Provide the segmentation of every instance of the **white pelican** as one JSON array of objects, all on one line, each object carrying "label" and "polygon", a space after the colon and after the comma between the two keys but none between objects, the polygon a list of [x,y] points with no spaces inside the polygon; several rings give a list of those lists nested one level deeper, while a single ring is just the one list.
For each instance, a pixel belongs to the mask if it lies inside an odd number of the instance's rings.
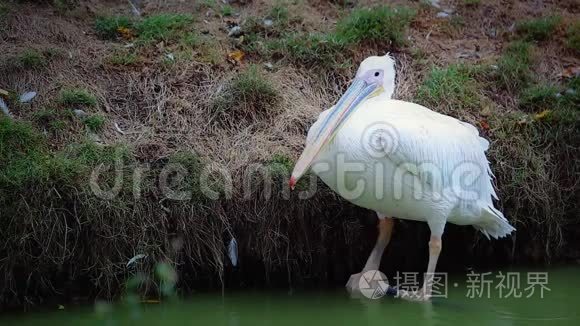
[{"label": "white pelican", "polygon": [[323,112],[308,132],[306,148],[295,165],[290,181],[291,189],[310,167],[329,187],[354,204],[376,211],[379,219],[379,236],[362,272],[351,276],[346,286],[351,290],[356,290],[361,273],[371,270],[378,270],[382,254],[390,239],[393,227],[393,217],[427,222],[431,231],[429,246],[429,261],[423,287],[415,293],[399,293],[410,299],[429,300],[432,294],[433,275],[442,246],[441,239],[446,222],[462,225],[472,225],[488,237],[498,238],[508,235],[515,230],[494,206],[492,198],[498,199],[492,184],[492,174],[485,153],[490,143],[479,136],[477,129],[472,125],[433,111],[418,104],[391,99],[395,85],[395,69],[393,60],[388,54],[381,57],[369,57],[362,62],[351,85],[335,106]]}]

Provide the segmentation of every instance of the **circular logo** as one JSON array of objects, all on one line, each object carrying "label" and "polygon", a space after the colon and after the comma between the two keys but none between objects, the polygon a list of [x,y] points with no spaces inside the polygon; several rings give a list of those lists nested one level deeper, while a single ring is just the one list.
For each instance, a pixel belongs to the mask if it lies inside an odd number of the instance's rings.
[{"label": "circular logo", "polygon": [[385,157],[386,155],[395,153],[399,146],[399,136],[398,132],[394,126],[385,122],[377,122],[367,127],[364,131],[361,137],[361,142],[364,149],[368,154],[375,158]]},{"label": "circular logo", "polygon": [[372,299],[378,299],[382,297],[387,293],[388,287],[388,281],[386,276],[381,272],[377,270],[369,270],[362,274],[359,280],[359,288],[362,295],[367,298]]}]

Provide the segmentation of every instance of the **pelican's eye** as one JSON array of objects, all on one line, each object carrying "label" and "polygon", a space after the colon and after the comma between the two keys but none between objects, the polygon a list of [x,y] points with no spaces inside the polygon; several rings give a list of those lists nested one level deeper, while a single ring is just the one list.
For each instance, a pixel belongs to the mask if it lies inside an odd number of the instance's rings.
[{"label": "pelican's eye", "polygon": [[384,75],[384,71],[381,69],[373,69],[367,71],[362,74],[360,78],[362,78],[366,82],[370,84],[382,84],[382,79]]}]

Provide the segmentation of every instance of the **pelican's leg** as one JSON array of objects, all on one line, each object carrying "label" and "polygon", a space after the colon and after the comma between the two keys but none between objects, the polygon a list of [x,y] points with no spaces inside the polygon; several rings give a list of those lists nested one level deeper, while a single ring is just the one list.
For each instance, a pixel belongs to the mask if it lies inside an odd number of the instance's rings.
[{"label": "pelican's leg", "polygon": [[347,289],[352,293],[360,290],[359,285],[359,281],[362,274],[371,270],[378,270],[380,265],[381,258],[386,247],[390,241],[394,224],[394,220],[379,213],[377,213],[379,219],[378,224],[378,228],[379,232],[376,244],[368,258],[363,270],[359,273],[351,275],[346,285]]},{"label": "pelican's leg", "polygon": [[426,274],[425,275],[422,289],[415,293],[410,293],[406,291],[400,291],[400,297],[414,301],[427,301],[431,298],[434,276],[438,259],[442,248],[442,236],[445,223],[429,223],[431,231],[431,235],[429,243],[429,260]]},{"label": "pelican's leg", "polygon": [[427,270],[426,274],[424,278],[424,282],[422,290],[423,298],[425,300],[430,300],[432,293],[433,281],[437,263],[440,253],[442,249],[442,243],[441,236],[431,235],[429,243],[429,261]]}]

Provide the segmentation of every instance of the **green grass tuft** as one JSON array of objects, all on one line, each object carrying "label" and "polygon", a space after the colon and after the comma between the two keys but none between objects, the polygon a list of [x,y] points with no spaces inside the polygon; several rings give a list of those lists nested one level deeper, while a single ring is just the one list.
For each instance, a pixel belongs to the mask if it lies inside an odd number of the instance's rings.
[{"label": "green grass tuft", "polygon": [[121,30],[126,29],[130,31],[132,35],[136,37],[137,41],[144,43],[173,40],[178,39],[181,34],[186,32],[186,29],[191,26],[193,19],[191,15],[171,14],[160,14],[147,17],[141,20],[137,20],[124,16],[104,16],[98,17],[95,24],[95,28],[98,35],[105,39],[115,39],[122,36]]},{"label": "green grass tuft", "polygon": [[91,115],[83,120],[83,122],[87,127],[87,128],[93,132],[98,132],[102,130],[106,121],[105,117],[104,117],[100,115]]},{"label": "green grass tuft", "polygon": [[137,54],[129,52],[123,51],[119,51],[114,53],[107,58],[106,57],[106,62],[112,65],[121,66],[129,66],[137,64],[139,61],[139,57]]},{"label": "green grass tuft", "polygon": [[130,150],[125,146],[121,145],[109,146],[104,146],[91,141],[85,141],[78,144],[71,144],[63,151],[62,155],[67,158],[76,161],[79,165],[90,166],[95,166],[99,164],[110,164],[119,159],[124,160],[129,160],[131,156]]},{"label": "green grass tuft", "polygon": [[133,28],[133,20],[126,16],[102,16],[96,18],[95,27],[96,31],[99,36],[105,39],[114,39],[118,37],[120,28],[125,28],[129,29]]},{"label": "green grass tuft", "polygon": [[51,120],[47,125],[48,129],[55,132],[59,132],[63,131],[67,128],[67,124],[66,121],[60,120]]},{"label": "green grass tuft", "polygon": [[419,102],[431,107],[444,106],[456,109],[476,109],[481,107],[481,97],[478,84],[468,67],[460,65],[452,65],[445,68],[433,68],[418,90],[417,99]]},{"label": "green grass tuft", "polygon": [[[274,183],[274,187],[279,188],[277,191],[283,190],[283,187],[287,187],[288,181],[294,166],[294,161],[286,155],[277,153],[272,155],[271,159],[267,162],[265,166],[271,179],[266,181],[271,181]],[[259,182],[255,185],[259,187]],[[302,190],[300,187],[298,190]]]},{"label": "green grass tuft", "polygon": [[566,37],[566,43],[568,47],[572,49],[580,52],[580,21],[579,21],[570,25],[567,30]]},{"label": "green grass tuft", "polygon": [[258,17],[249,17],[243,22],[242,29],[244,32],[244,41],[241,45],[242,50],[243,50],[247,53],[251,53],[258,54],[262,56],[266,56],[270,54],[266,50],[264,45],[266,41],[267,32],[262,23]]},{"label": "green grass tuft", "polygon": [[56,110],[52,108],[44,108],[46,109],[41,109],[34,112],[33,115],[34,120],[35,120],[39,123],[43,124],[47,123],[56,118],[57,118],[58,115]]},{"label": "green grass tuft", "polygon": [[[291,158],[286,155],[278,153],[272,155],[271,159],[267,162],[265,166],[268,170],[276,187],[278,192],[288,190],[288,181],[291,174],[293,170],[295,163]],[[301,178],[295,186],[295,190],[300,191],[308,190],[309,186],[310,178],[310,171]]]},{"label": "green grass tuft", "polygon": [[180,151],[171,155],[170,160],[169,158],[169,163],[175,163],[183,165],[184,168],[193,173],[197,175],[197,174],[201,173],[203,166],[200,157],[197,153],[190,151]]},{"label": "green grass tuft", "polygon": [[231,85],[231,89],[236,94],[238,98],[246,102],[258,104],[272,104],[278,98],[279,94],[278,92],[259,70],[256,66],[252,66],[238,76]]},{"label": "green grass tuft", "polygon": [[517,41],[508,45],[498,62],[497,76],[499,85],[504,88],[512,92],[519,92],[520,90],[528,85],[532,78],[532,73],[530,67],[532,63],[531,44],[521,41]]},{"label": "green grass tuft", "polygon": [[548,39],[555,31],[557,27],[561,21],[561,17],[557,16],[548,16],[540,18],[528,20],[517,23],[516,28],[516,32],[520,35],[526,40],[530,41],[534,40],[536,41],[540,41]]},{"label": "green grass tuft", "polygon": [[462,3],[463,5],[470,6],[477,6],[481,4],[481,0],[463,0]]},{"label": "green grass tuft", "polygon": [[580,107],[580,77],[573,77],[565,86],[564,90],[559,98],[559,102],[563,105],[567,106],[571,108],[576,108],[575,112],[580,113],[580,110],[577,110],[578,107]]},{"label": "green grass tuft", "polygon": [[[244,32],[244,41],[241,46],[246,53],[251,53],[263,56],[267,56],[271,55],[270,49],[268,47],[271,42],[276,41],[280,38],[286,37],[291,27],[291,21],[296,22],[300,20],[297,16],[291,16],[287,8],[280,5],[276,5],[269,10],[268,14],[264,17],[249,17],[245,19],[242,28]],[[269,18],[272,22],[272,26],[264,26],[264,20]]]},{"label": "green grass tuft", "polygon": [[45,56],[40,52],[36,50],[32,49],[28,49],[20,53],[16,58],[18,66],[24,69],[29,69],[41,67],[46,65],[47,61]]},{"label": "green grass tuft", "polygon": [[343,39],[337,37],[333,34],[295,34],[279,40],[272,41],[269,45],[269,49],[275,54],[288,56],[293,60],[307,66],[316,66],[333,67],[343,61],[343,51],[347,46]]},{"label": "green grass tuft", "polygon": [[271,83],[256,66],[251,66],[246,71],[242,72],[231,81],[220,95],[214,101],[212,106],[214,112],[218,115],[223,117],[252,119],[258,114],[268,114],[275,108],[279,102],[281,97],[278,90],[271,85]]},{"label": "green grass tuft", "polygon": [[93,107],[97,106],[97,101],[96,97],[84,89],[63,89],[59,95],[59,102],[64,105],[74,106],[77,105],[81,105]]},{"label": "green grass tuft", "polygon": [[[267,44],[267,53],[274,56],[287,56],[295,62],[312,67],[320,66],[334,68],[339,68],[347,64],[345,52],[352,46],[366,42],[372,42],[381,44],[388,43],[397,46],[403,45],[405,41],[405,33],[416,12],[408,7],[399,7],[393,8],[385,6],[375,8],[369,9],[357,9],[339,22],[335,31],[331,33],[291,34],[278,39],[271,40]],[[287,20],[287,10],[275,7],[269,16],[277,16],[282,21]]]},{"label": "green grass tuft", "polygon": [[337,26],[336,36],[349,43],[372,42],[387,42],[399,47],[405,43],[405,33],[409,25],[416,14],[415,10],[405,7],[398,7],[392,8],[388,6],[382,6],[374,8],[370,8],[356,9],[348,16],[340,21]]},{"label": "green grass tuft", "polygon": [[547,109],[551,109],[556,103],[558,99],[557,95],[559,91],[557,87],[550,85],[534,85],[523,90],[520,96],[519,107],[529,112],[542,110]]},{"label": "green grass tuft", "polygon": [[41,136],[35,132],[30,125],[9,119],[3,116],[0,116],[0,160],[9,160],[16,155],[25,154],[35,150],[41,143]]},{"label": "green grass tuft", "polygon": [[287,7],[282,5],[276,5],[270,9],[268,16],[268,18],[270,18],[274,21],[275,25],[277,23],[286,23],[290,20],[290,15]]},{"label": "green grass tuft", "polygon": [[180,43],[183,47],[189,48],[193,48],[198,47],[201,43],[202,45],[202,40],[198,34],[194,32],[188,32],[181,36]]},{"label": "green grass tuft", "polygon": [[72,112],[69,110],[59,110],[52,108],[43,108],[34,112],[32,116],[37,125],[41,126],[47,130],[56,132],[61,131],[66,129],[67,125],[66,119],[72,117]]},{"label": "green grass tuft", "polygon": [[47,149],[45,139],[27,123],[19,122],[0,116],[0,191],[8,191],[18,189],[22,189],[30,185],[34,185],[45,184],[65,180],[69,180],[74,175],[76,170],[74,162],[50,154]]},{"label": "green grass tuft", "polygon": [[281,154],[274,154],[270,160],[267,164],[268,168],[274,176],[288,177],[292,171],[295,163],[292,159],[285,155]]},{"label": "green grass tuft", "polygon": [[232,6],[225,4],[227,5],[222,6],[221,9],[221,15],[225,17],[228,17],[233,15],[234,13],[234,9]]},{"label": "green grass tuft", "polygon": [[190,40],[196,42],[195,44],[197,55],[196,60],[207,63],[213,64],[217,64],[224,61],[223,55],[218,41],[213,38],[205,36],[202,36],[196,39],[191,38]]},{"label": "green grass tuft", "polygon": [[189,15],[167,14],[161,14],[148,17],[135,24],[135,28],[138,34],[139,40],[145,42],[175,39],[186,27],[190,26],[193,21],[193,17]]},{"label": "green grass tuft", "polygon": [[0,59],[0,67],[7,72],[18,70],[29,70],[38,69],[46,66],[50,60],[60,54],[53,49],[47,49],[43,51],[39,51],[35,49],[29,48],[21,51],[13,56],[9,56],[4,59]]}]

